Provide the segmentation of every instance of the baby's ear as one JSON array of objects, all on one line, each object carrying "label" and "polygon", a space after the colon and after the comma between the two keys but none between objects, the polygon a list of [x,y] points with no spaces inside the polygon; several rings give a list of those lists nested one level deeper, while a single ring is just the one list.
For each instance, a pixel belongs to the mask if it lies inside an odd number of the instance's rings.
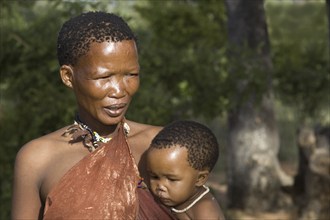
[{"label": "baby's ear", "polygon": [[73,71],[71,67],[72,66],[66,65],[62,65],[60,68],[60,76],[62,80],[62,81],[67,87],[72,88]]},{"label": "baby's ear", "polygon": [[198,171],[198,178],[195,185],[197,186],[201,186],[205,184],[208,178],[209,174],[209,170],[205,169],[205,170]]}]

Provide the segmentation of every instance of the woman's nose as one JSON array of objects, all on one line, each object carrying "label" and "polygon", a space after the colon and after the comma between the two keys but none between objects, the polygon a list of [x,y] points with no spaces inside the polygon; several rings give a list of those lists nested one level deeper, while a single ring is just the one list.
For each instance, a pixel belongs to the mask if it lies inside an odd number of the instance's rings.
[{"label": "woman's nose", "polygon": [[120,77],[111,77],[108,87],[109,91],[109,95],[110,97],[114,97],[116,98],[121,97],[125,95],[125,85],[122,78]]}]

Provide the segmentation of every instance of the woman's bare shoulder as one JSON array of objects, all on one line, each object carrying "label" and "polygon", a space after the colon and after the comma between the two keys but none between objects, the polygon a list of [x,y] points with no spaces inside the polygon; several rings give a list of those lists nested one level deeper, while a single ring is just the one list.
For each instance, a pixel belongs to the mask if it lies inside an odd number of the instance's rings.
[{"label": "woman's bare shoulder", "polygon": [[127,122],[130,128],[130,135],[128,136],[141,136],[144,138],[150,139],[150,140],[164,127],[160,126],[152,125],[140,123],[132,121],[127,120],[126,122]]},{"label": "woman's bare shoulder", "polygon": [[136,150],[135,155],[136,162],[137,161],[139,161],[140,156],[144,153],[147,148],[149,147],[152,140],[155,136],[162,128],[161,126],[157,126],[139,123],[126,120],[128,121],[126,121],[130,128],[130,131],[128,135],[128,139],[131,147]]},{"label": "woman's bare shoulder", "polygon": [[[53,177],[55,168],[60,165],[58,162],[58,158],[63,158],[68,150],[70,145],[68,141],[70,137],[65,137],[61,135],[66,131],[66,127],[30,141],[23,146],[18,152],[16,156],[15,167],[13,182],[13,192],[12,201],[14,213],[12,216],[19,215],[19,212],[34,213],[38,213],[46,196],[51,188],[48,187],[44,194],[41,188],[45,188],[44,185],[46,179],[53,181],[55,177]],[[28,208],[28,211],[24,210]],[[42,201],[39,199],[42,198]]]},{"label": "woman's bare shoulder", "polygon": [[16,164],[18,163],[22,163],[25,165],[34,166],[32,167],[36,168],[40,165],[42,165],[45,161],[49,161],[52,156],[54,152],[63,146],[67,138],[62,136],[66,128],[66,127],[32,140],[27,143],[21,147],[16,156]]}]

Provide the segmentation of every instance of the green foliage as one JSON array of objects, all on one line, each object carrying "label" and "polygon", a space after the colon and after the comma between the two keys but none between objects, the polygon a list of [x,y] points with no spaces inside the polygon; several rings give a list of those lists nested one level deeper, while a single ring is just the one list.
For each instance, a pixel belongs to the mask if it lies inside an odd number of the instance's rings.
[{"label": "green foliage", "polygon": [[[140,50],[140,56],[142,71],[142,82],[148,91],[143,93],[143,99],[151,100],[155,100],[156,102],[151,101],[152,108],[157,108],[156,111],[160,110],[161,117],[167,120],[179,117],[192,117],[195,115],[202,115],[209,118],[222,113],[225,108],[226,102],[226,90],[222,87],[227,75],[225,70],[226,60],[224,55],[225,47],[226,33],[224,25],[224,6],[222,1],[149,1],[148,5],[137,7],[137,10],[147,23],[147,28],[139,33],[141,37]],[[140,100],[137,96],[140,104],[142,101],[142,95]],[[154,116],[159,118],[160,114]]]},{"label": "green foliage", "polygon": [[321,112],[325,108],[329,111],[330,78],[329,55],[329,48],[327,24],[327,16],[326,12],[325,1],[320,1],[303,4],[269,4],[267,12],[269,21],[270,31],[270,37],[272,46],[275,75],[274,85],[278,96],[284,103],[296,109],[301,119],[308,117],[312,117],[316,120],[321,120]]}]

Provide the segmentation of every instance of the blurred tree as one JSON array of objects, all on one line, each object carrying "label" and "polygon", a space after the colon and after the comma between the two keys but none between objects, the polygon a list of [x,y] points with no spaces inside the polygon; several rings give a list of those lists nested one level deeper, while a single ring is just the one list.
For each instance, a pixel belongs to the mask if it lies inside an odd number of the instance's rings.
[{"label": "blurred tree", "polygon": [[[272,46],[273,50],[273,59],[275,66],[275,75],[276,79],[275,87],[277,92],[277,96],[282,102],[291,107],[295,112],[297,136],[295,138],[298,144],[297,148],[299,159],[298,169],[295,178],[293,189],[293,197],[297,207],[298,212],[297,217],[300,219],[329,219],[329,194],[330,190],[329,181],[329,176],[324,176],[317,172],[313,168],[315,164],[329,171],[329,129],[327,135],[323,134],[329,125],[330,111],[330,96],[329,39],[329,7],[329,1],[314,1],[303,4],[288,4],[284,5],[268,3],[268,11]],[[328,141],[325,140],[328,135]]]},{"label": "blurred tree", "polygon": [[295,112],[296,117],[299,124],[310,123],[308,124],[324,123],[325,114],[329,118],[329,114],[330,108],[329,104],[330,84],[330,69],[329,44],[327,35],[330,36],[328,32],[326,6],[325,1],[319,1],[307,2],[303,4],[276,4],[271,1],[267,5],[267,9],[272,50],[272,57],[274,65],[274,87],[276,92],[276,96],[286,105],[290,106]]},{"label": "blurred tree", "polygon": [[248,1],[240,0],[226,0],[226,4],[228,15],[228,32],[230,47],[230,75],[229,80],[233,89],[233,94],[231,98],[232,105],[228,113],[229,134],[228,157],[228,189],[229,207],[233,208],[257,210],[264,211],[274,209],[281,206],[286,205],[284,197],[280,190],[281,185],[287,185],[292,184],[292,180],[281,170],[277,156],[279,148],[279,140],[273,105],[272,76],[272,63],[270,55],[270,48],[263,0]]}]

